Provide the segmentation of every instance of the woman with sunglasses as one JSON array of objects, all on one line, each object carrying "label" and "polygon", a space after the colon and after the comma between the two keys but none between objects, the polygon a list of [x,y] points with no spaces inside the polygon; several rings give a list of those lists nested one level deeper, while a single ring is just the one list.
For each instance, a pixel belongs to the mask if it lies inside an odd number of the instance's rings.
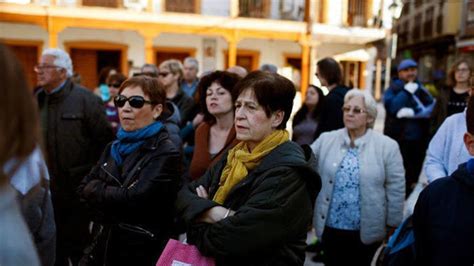
[{"label": "woman with sunglasses", "polygon": [[170,139],[168,133],[161,120],[161,116],[165,108],[166,92],[157,79],[145,76],[131,77],[122,84],[114,101],[118,109],[121,126],[117,134],[117,139],[107,146],[101,158],[89,175],[85,177],[78,189],[79,194],[92,213],[93,220],[97,227],[95,239],[85,253],[83,260],[84,264],[91,261],[112,265],[153,265],[159,257],[167,241],[173,235],[173,210],[181,172],[181,157],[178,149]]},{"label": "woman with sunglasses", "polygon": [[106,81],[108,86],[109,90],[110,97],[105,104],[107,119],[111,125],[115,136],[116,133],[120,124],[119,116],[118,115],[118,111],[115,105],[113,100],[118,93],[119,89],[121,85],[126,79],[126,78],[123,74],[119,73],[116,73],[109,76]]},{"label": "woman with sunglasses", "polygon": [[196,106],[194,100],[186,94],[184,92],[180,87],[180,83],[183,76],[183,66],[181,62],[175,59],[171,59],[165,61],[160,64],[158,76],[159,80],[163,85],[166,91],[166,95],[167,99],[171,100],[179,109],[181,118],[181,126],[186,125],[188,121],[192,121],[192,120],[196,114]]},{"label": "woman with sunglasses", "polygon": [[397,143],[390,138],[372,130],[377,114],[376,103],[372,96],[359,90],[353,89],[344,96],[343,115],[344,128],[337,130],[323,133],[311,146],[316,158],[316,171],[321,175],[322,183],[322,188],[316,202],[313,225],[316,229],[316,234],[322,241],[323,255],[324,264],[328,266],[337,265],[369,265],[376,250],[390,231],[401,223],[403,216],[403,207],[405,196],[405,175],[401,154]]},{"label": "woman with sunglasses", "polygon": [[237,144],[235,128],[234,127],[234,106],[232,96],[232,92],[236,83],[241,79],[235,74],[223,71],[215,71],[203,77],[199,83],[197,88],[201,110],[204,114],[204,122],[197,127],[195,135],[195,146],[190,168],[190,177],[194,180],[202,176],[210,166],[219,161],[223,153]]}]

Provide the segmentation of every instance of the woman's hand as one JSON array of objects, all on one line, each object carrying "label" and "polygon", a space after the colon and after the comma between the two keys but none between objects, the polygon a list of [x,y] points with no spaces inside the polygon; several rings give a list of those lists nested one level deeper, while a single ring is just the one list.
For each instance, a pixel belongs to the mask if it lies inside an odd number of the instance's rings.
[{"label": "woman's hand", "polygon": [[216,223],[230,216],[234,216],[235,212],[231,210],[221,206],[216,206],[209,209],[202,214],[196,221],[199,222],[212,223]]},{"label": "woman's hand", "polygon": [[[197,218],[196,222],[215,223],[230,216],[234,215],[235,212],[221,206],[216,206],[211,208],[204,212],[201,216]],[[196,188],[197,195],[201,198],[208,199],[209,199],[209,195],[206,189],[201,185]]]},{"label": "woman's hand", "polygon": [[196,190],[198,196],[205,199],[209,199],[209,196],[207,190],[201,185],[197,187]]}]

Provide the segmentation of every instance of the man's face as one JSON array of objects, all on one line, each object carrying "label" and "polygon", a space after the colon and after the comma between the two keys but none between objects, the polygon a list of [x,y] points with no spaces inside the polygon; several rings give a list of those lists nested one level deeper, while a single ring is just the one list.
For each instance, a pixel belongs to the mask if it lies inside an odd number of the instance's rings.
[{"label": "man's face", "polygon": [[62,82],[66,80],[67,76],[66,74],[66,70],[62,68],[54,65],[55,57],[51,55],[43,55],[40,60],[38,64],[35,68],[35,72],[37,73],[37,85],[43,88],[48,91],[52,90],[59,86]]},{"label": "man's face", "polygon": [[197,69],[194,65],[189,63],[185,63],[184,66],[184,79],[187,81],[192,81],[196,79],[197,75]]},{"label": "man's face", "polygon": [[405,69],[399,71],[398,73],[398,77],[403,81],[406,82],[406,83],[415,81],[417,76],[417,68],[413,67]]}]

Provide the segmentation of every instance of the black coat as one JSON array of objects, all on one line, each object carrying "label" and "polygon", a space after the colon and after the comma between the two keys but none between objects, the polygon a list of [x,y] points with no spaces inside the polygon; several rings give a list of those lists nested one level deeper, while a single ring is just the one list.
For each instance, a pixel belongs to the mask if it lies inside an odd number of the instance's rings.
[{"label": "black coat", "polygon": [[289,141],[280,145],[263,158],[259,165],[231,190],[223,205],[237,212],[233,215],[214,224],[192,222],[203,212],[219,204],[211,200],[198,197],[196,193],[196,187],[202,185],[208,190],[211,199],[216,193],[222,171],[226,163],[227,155],[223,156],[219,162],[206,172],[204,176],[182,188],[178,195],[178,213],[182,216],[188,227],[187,234],[188,242],[197,246],[203,254],[216,258],[217,265],[303,265],[305,258],[305,253],[307,229],[312,217],[312,205],[322,185],[319,176],[313,169],[314,158],[310,150],[305,153],[296,143]]},{"label": "black coat", "polygon": [[457,170],[450,176],[436,180],[423,190],[419,197],[415,209],[413,217],[417,261],[417,265],[454,265],[459,266],[468,265],[472,266],[474,263],[474,171],[468,171],[467,164],[461,164]]},{"label": "black coat", "polygon": [[45,141],[45,155],[51,179],[51,189],[53,196],[54,203],[67,205],[71,201],[78,201],[75,192],[81,180],[91,169],[97,161],[104,148],[113,138],[112,128],[107,120],[104,107],[99,97],[68,79],[63,87],[59,92],[49,95],[42,90],[38,91],[37,96],[41,114],[47,109],[48,115],[46,128],[43,123],[43,130]]},{"label": "black coat", "polygon": [[91,211],[95,222],[104,226],[106,236],[101,238],[102,243],[106,242],[106,265],[154,265],[158,259],[168,239],[173,235],[174,213],[174,205],[181,173],[181,159],[179,151],[170,139],[164,127],[158,134],[145,141],[143,145],[125,158],[122,166],[118,166],[110,154],[111,143],[106,148],[99,162],[81,183],[78,192]]},{"label": "black coat", "polygon": [[338,85],[329,92],[325,98],[324,103],[321,110],[319,121],[317,129],[315,133],[314,139],[317,139],[322,133],[342,128],[344,127],[343,118],[343,113],[342,108],[344,103],[344,99],[345,95],[350,89],[342,85]]}]

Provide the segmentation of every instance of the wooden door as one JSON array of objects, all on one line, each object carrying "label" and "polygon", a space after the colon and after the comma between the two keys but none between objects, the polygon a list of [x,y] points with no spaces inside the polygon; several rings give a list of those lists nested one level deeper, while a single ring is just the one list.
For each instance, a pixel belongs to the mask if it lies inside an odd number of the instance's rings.
[{"label": "wooden door", "polygon": [[18,59],[23,67],[24,72],[27,79],[31,89],[36,85],[36,74],[33,69],[36,64],[37,64],[39,56],[40,48],[36,45],[26,45],[6,44],[11,49]]},{"label": "wooden door", "polygon": [[122,51],[113,49],[109,50],[99,49],[77,48],[71,48],[70,51],[71,58],[73,62],[74,70],[77,73],[81,76],[81,85],[93,91],[98,85],[99,81],[99,74],[102,69],[108,67],[114,68],[119,72],[121,72]]}]

